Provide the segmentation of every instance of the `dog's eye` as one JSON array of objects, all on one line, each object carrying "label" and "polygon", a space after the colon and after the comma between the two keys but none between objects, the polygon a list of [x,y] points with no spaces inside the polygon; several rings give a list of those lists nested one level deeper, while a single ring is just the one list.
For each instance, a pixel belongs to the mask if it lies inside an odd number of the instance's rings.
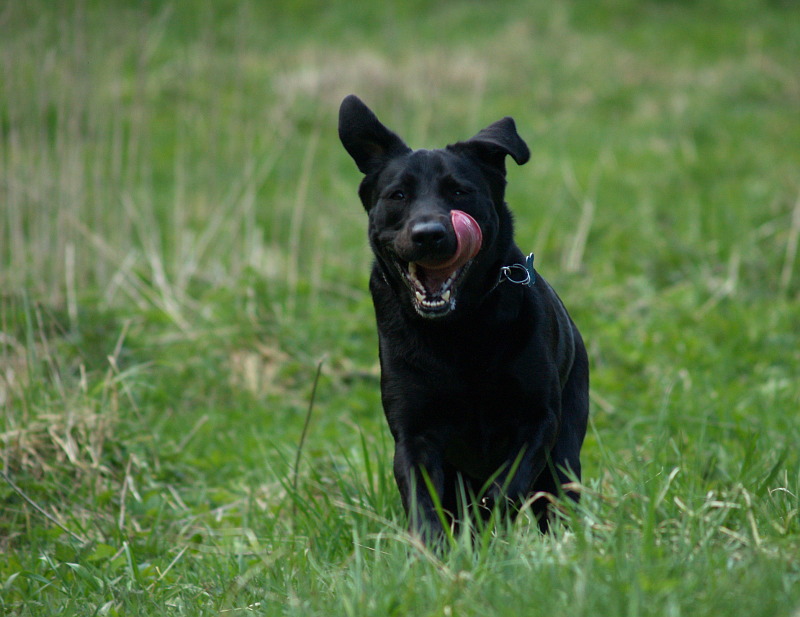
[{"label": "dog's eye", "polygon": [[468,190],[461,188],[454,188],[452,191],[452,195],[456,197],[460,197],[465,196],[470,192]]},{"label": "dog's eye", "polygon": [[389,199],[391,200],[400,201],[404,200],[406,196],[404,192],[400,190],[396,190],[391,193],[390,192]]}]

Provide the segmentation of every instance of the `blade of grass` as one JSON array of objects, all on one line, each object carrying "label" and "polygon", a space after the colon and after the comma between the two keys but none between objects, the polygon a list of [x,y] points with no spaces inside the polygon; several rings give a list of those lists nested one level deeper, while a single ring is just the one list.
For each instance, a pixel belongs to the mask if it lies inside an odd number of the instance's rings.
[{"label": "blade of grass", "polygon": [[86,544],[87,540],[72,531],[63,525],[55,518],[46,511],[32,499],[17,485],[10,478],[5,471],[0,471],[0,474],[14,492],[18,494],[20,497],[40,514],[74,539],[82,544]]},{"label": "blade of grass", "polygon": [[[324,357],[318,362],[310,396],[309,403],[302,430],[295,457],[293,473],[292,488],[295,495],[297,494],[298,483],[299,479],[299,466],[302,453],[309,427],[315,401],[319,379],[325,358]],[[293,515],[296,515],[296,500],[293,504]]]}]

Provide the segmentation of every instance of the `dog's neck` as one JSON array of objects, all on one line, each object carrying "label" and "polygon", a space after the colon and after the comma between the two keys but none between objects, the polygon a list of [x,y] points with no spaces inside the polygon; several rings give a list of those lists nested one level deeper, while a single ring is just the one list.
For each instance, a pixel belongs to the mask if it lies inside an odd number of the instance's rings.
[{"label": "dog's neck", "polygon": [[535,284],[536,278],[536,273],[534,267],[534,253],[531,252],[525,259],[525,263],[514,263],[500,267],[497,279],[492,288],[486,293],[484,297],[488,296],[500,285],[505,282],[516,285],[531,287]]}]

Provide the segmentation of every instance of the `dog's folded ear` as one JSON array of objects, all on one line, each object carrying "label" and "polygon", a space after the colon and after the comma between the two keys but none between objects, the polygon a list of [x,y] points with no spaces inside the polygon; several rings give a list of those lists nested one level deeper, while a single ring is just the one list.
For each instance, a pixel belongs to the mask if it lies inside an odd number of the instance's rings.
[{"label": "dog's folded ear", "polygon": [[471,152],[487,164],[498,169],[505,175],[505,156],[509,154],[518,165],[526,163],[530,157],[530,152],[527,145],[518,134],[514,120],[510,117],[505,117],[482,130],[470,139],[450,146],[448,148]]},{"label": "dog's folded ear", "polygon": [[339,124],[338,129],[341,142],[347,151],[355,161],[360,171],[366,175],[377,171],[390,159],[411,151],[409,147],[394,133],[384,126],[370,109],[356,95],[349,95],[342,101],[339,112]]}]

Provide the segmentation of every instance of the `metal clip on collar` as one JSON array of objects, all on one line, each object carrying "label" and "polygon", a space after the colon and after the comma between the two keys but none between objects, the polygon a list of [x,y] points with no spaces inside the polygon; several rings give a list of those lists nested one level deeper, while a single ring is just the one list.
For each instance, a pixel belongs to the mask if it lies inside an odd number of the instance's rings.
[{"label": "metal clip on collar", "polygon": [[503,266],[501,269],[501,274],[507,281],[511,283],[530,286],[531,276],[527,269],[521,264],[513,264],[509,266]]},{"label": "metal clip on collar", "polygon": [[525,265],[519,263],[501,267],[500,272],[500,281],[504,278],[509,282],[515,284],[524,285],[530,287],[535,283],[535,272],[533,266],[534,258],[534,254],[531,253],[527,256]]}]

